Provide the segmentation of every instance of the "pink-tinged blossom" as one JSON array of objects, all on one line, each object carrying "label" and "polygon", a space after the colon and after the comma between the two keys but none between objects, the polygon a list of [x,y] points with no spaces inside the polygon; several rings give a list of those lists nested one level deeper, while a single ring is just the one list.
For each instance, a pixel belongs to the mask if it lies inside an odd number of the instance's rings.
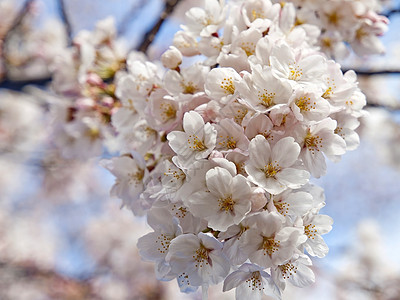
[{"label": "pink-tinged blossom", "polygon": [[253,26],[261,27],[261,25],[264,25],[263,22],[270,21],[274,21],[278,19],[281,7],[279,4],[272,4],[270,0],[265,1],[261,0],[251,0],[249,1],[244,1],[241,11],[245,23],[248,27]]},{"label": "pink-tinged blossom", "polygon": [[172,271],[176,274],[183,275],[187,285],[194,286],[201,286],[205,288],[210,284],[217,284],[223,281],[230,269],[230,264],[227,258],[222,252],[222,243],[213,237],[200,232],[198,235],[190,234],[184,234],[180,235],[171,241],[166,259],[170,266]]},{"label": "pink-tinged blossom", "polygon": [[207,191],[200,191],[189,196],[189,198],[186,202],[189,209],[195,216],[202,218],[208,221],[208,225],[215,230],[224,231],[233,224],[239,224],[250,210],[252,205],[249,200],[251,193],[250,186],[245,177],[241,175],[232,176],[229,171],[219,167],[209,170],[206,174],[206,179]]},{"label": "pink-tinged blossom", "polygon": [[182,68],[179,72],[175,70],[170,70],[165,74],[164,81],[165,88],[167,89],[170,94],[178,96],[178,95],[183,94],[187,96],[190,95],[194,95],[200,92],[204,92],[204,84],[205,76],[209,73],[209,68],[198,64],[196,64],[187,68]]},{"label": "pink-tinged blossom", "polygon": [[233,272],[227,276],[224,282],[223,290],[224,292],[235,288],[235,300],[245,300],[249,299],[256,300],[261,300],[264,295],[270,296],[274,299],[281,299],[281,294],[278,287],[276,286],[271,277],[268,273],[263,270],[263,268],[253,264],[245,263],[237,270]]},{"label": "pink-tinged blossom", "polygon": [[245,133],[248,138],[248,139],[252,140],[256,135],[262,135],[267,139],[270,144],[272,144],[276,141],[277,141],[279,136],[282,136],[282,133],[278,132],[274,130],[274,125],[271,120],[268,116],[264,114],[259,113],[254,115],[253,115],[249,121],[245,129]]},{"label": "pink-tinged blossom", "polygon": [[272,72],[269,66],[263,68],[259,65],[254,66],[251,74],[248,73],[244,75],[244,79],[238,87],[242,101],[251,108],[260,113],[265,113],[271,110],[271,108],[278,104],[288,104],[292,93],[292,87],[286,82],[275,77]]},{"label": "pink-tinged blossom", "polygon": [[187,24],[183,26],[184,29],[194,34],[202,36],[209,36],[218,31],[220,27],[222,27],[225,21],[227,8],[224,0],[206,0],[204,10],[203,8],[195,7],[186,12]]},{"label": "pink-tinged blossom", "polygon": [[174,46],[185,56],[192,56],[200,54],[199,50],[198,49],[198,44],[196,40],[196,36],[193,34],[189,32],[183,31],[179,31],[174,35],[173,42]]},{"label": "pink-tinged blossom", "polygon": [[251,262],[257,264],[262,267],[267,268],[283,264],[291,258],[298,246],[305,242],[306,238],[301,227],[292,227],[284,225],[284,218],[280,215],[274,212],[268,212],[266,211],[253,216],[254,225],[244,233],[241,239],[241,247],[243,252],[247,254]]},{"label": "pink-tinged blossom", "polygon": [[291,109],[296,117],[299,121],[317,121],[321,120],[325,118],[329,115],[330,111],[330,106],[328,101],[318,95],[318,93],[311,90],[303,89],[297,89],[293,94],[289,100]]},{"label": "pink-tinged blossom", "polygon": [[324,257],[328,253],[329,249],[321,235],[329,233],[332,229],[333,219],[327,215],[323,215],[317,214],[309,213],[303,217],[303,223],[305,234],[308,238],[306,242],[303,245],[306,251],[312,256],[316,256],[320,258]]},{"label": "pink-tinged blossom", "polygon": [[[139,248],[139,252],[142,258],[148,261],[153,261],[157,263],[157,265],[165,265],[160,267],[155,267],[157,278],[161,280],[168,275],[170,267],[166,266],[165,258],[168,252],[171,241],[182,233],[182,228],[179,226],[178,219],[172,217],[166,208],[152,208],[147,215],[147,221],[154,231],[145,235],[138,240],[137,247]],[[163,269],[164,273],[159,272]]]},{"label": "pink-tinged blossom", "polygon": [[270,62],[273,73],[279,78],[286,79],[294,88],[298,83],[304,86],[313,84],[317,87],[322,87],[323,83],[321,79],[326,72],[326,58],[320,54],[316,54],[302,57],[295,54],[294,50],[285,44],[284,44],[273,47],[270,58]]},{"label": "pink-tinged blossom", "polygon": [[296,128],[298,136],[297,140],[301,147],[301,151],[300,156],[306,167],[314,177],[318,178],[326,173],[326,164],[324,154],[331,158],[344,154],[346,150],[346,142],[338,135],[334,133],[337,126],[337,122],[329,117],[318,122],[310,122],[308,126]]},{"label": "pink-tinged blossom", "polygon": [[315,276],[313,272],[310,268],[312,264],[310,258],[306,255],[302,253],[296,253],[290,260],[285,263],[275,267],[271,269],[271,275],[275,283],[281,290],[285,289],[287,281],[295,286],[300,287],[305,287],[310,285],[315,282]]},{"label": "pink-tinged blossom", "polygon": [[270,201],[268,203],[267,207],[269,211],[276,211],[283,216],[292,219],[294,222],[297,218],[302,217],[309,211],[313,208],[313,198],[311,194],[303,191],[291,190],[287,190],[282,193],[277,195],[271,195]]},{"label": "pink-tinged blossom", "polygon": [[181,121],[182,117],[182,112],[180,103],[173,98],[163,89],[159,88],[152,92],[148,100],[148,104],[146,112],[146,117],[150,127],[156,130],[161,131],[169,131],[177,125]]},{"label": "pink-tinged blossom", "polygon": [[123,204],[132,209],[135,214],[142,215],[146,209],[150,207],[144,207],[142,203],[138,201],[140,196],[144,189],[145,183],[148,177],[148,171],[144,160],[138,153],[132,153],[132,155],[126,155],[118,157],[115,157],[109,160],[102,160],[101,165],[107,169],[116,177],[116,181],[111,190],[110,194],[123,200]]},{"label": "pink-tinged blossom", "polygon": [[178,156],[186,165],[191,163],[195,160],[198,160],[207,157],[215,147],[217,134],[215,129],[208,123],[204,124],[204,119],[197,113],[193,111],[185,113],[183,120],[183,126],[184,132],[180,131],[174,131],[169,133],[167,137],[170,146],[178,155]]},{"label": "pink-tinged blossom", "polygon": [[359,127],[360,123],[356,117],[352,115],[343,113],[337,113],[330,116],[337,121],[337,126],[335,130],[335,134],[339,135],[345,141],[346,145],[346,150],[355,150],[359,146],[360,140],[359,136],[355,130]]},{"label": "pink-tinged blossom", "polygon": [[234,100],[238,97],[238,92],[236,86],[241,79],[240,75],[232,68],[215,68],[210,71],[206,78],[205,85],[205,90],[208,96],[212,99],[216,100],[222,104],[227,104]]},{"label": "pink-tinged blossom", "polygon": [[248,148],[249,142],[247,138],[244,134],[243,127],[234,122],[232,119],[223,119],[217,124],[213,125],[216,130],[217,130],[216,149],[222,152],[229,152],[237,150],[238,151],[246,152]]},{"label": "pink-tinged blossom", "polygon": [[258,135],[250,142],[249,151],[250,158],[245,168],[249,175],[248,179],[252,182],[262,187],[268,192],[272,194],[278,194],[288,188],[297,188],[308,182],[309,177],[309,173],[298,165],[298,159],[300,151],[300,146],[296,143],[292,137],[287,137],[280,140],[271,148],[264,136]]}]

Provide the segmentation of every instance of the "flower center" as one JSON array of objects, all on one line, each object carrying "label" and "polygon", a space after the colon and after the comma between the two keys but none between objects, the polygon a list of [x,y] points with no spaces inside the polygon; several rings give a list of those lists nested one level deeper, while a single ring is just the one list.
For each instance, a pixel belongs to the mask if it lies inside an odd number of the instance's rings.
[{"label": "flower center", "polygon": [[309,225],[306,225],[304,231],[305,229],[305,234],[306,234],[308,238],[312,239],[316,239],[315,238],[318,233],[315,225],[311,224],[307,224]]},{"label": "flower center", "polygon": [[176,112],[177,112],[173,105],[172,105],[169,103],[164,102],[160,104],[160,108],[162,111],[162,118],[164,122],[169,121],[167,120],[174,119],[176,116]]},{"label": "flower center", "polygon": [[205,151],[203,150],[207,149],[205,145],[204,146],[204,142],[199,139],[196,135],[190,135],[188,139],[189,148],[190,148],[195,151]]},{"label": "flower center", "polygon": [[226,196],[228,197],[218,199],[218,205],[221,211],[229,212],[233,212],[233,207],[234,209],[235,202],[232,198],[232,195]]},{"label": "flower center", "polygon": [[280,265],[279,268],[280,269],[282,273],[283,279],[287,279],[292,275],[297,272],[297,267],[296,267],[291,263],[287,263],[283,265]]},{"label": "flower center", "polygon": [[202,245],[198,248],[193,256],[193,257],[195,261],[195,265],[196,269],[198,267],[202,268],[204,265],[209,265],[211,261],[209,259],[209,250],[207,249]]},{"label": "flower center", "polygon": [[260,291],[262,291],[264,288],[262,283],[261,276],[259,271],[258,271],[251,273],[251,277],[246,280],[246,281],[248,284],[249,288],[253,289],[251,290],[255,290],[257,289]]},{"label": "flower center", "polygon": [[265,17],[264,13],[261,9],[261,11],[256,11],[254,8],[251,12],[252,22],[257,19],[260,18],[260,19],[264,19]]},{"label": "flower center", "polygon": [[136,172],[132,173],[128,173],[128,175],[133,182],[134,180],[135,185],[143,184],[142,183],[142,181],[144,177],[145,171],[142,169],[138,169]]},{"label": "flower center", "polygon": [[235,88],[232,77],[227,77],[229,78],[224,78],[221,83],[220,87],[225,91],[225,94],[234,94],[235,90]]},{"label": "flower center", "polygon": [[171,237],[164,234],[160,234],[162,235],[158,236],[155,242],[158,244],[158,248],[157,249],[161,254],[165,254],[167,252],[171,241],[174,237]]},{"label": "flower center", "polygon": [[258,93],[258,97],[262,105],[268,108],[274,105],[275,104],[273,100],[274,100],[276,93],[268,93],[268,92],[265,88],[263,94],[260,90]]},{"label": "flower center", "polygon": [[282,201],[274,201],[274,205],[279,213],[285,216],[288,214],[288,209],[289,211],[290,204],[287,203]]},{"label": "flower center", "polygon": [[322,137],[321,139],[319,135],[313,136],[310,132],[309,130],[304,140],[305,145],[314,155],[315,151],[320,151],[319,148],[320,147],[322,142]]},{"label": "flower center", "polygon": [[303,74],[302,70],[298,65],[292,66],[293,65],[289,65],[289,79],[291,80],[298,81],[301,77]]},{"label": "flower center", "polygon": [[181,83],[181,85],[183,89],[183,93],[186,94],[194,94],[196,92],[197,88],[198,87],[194,85],[192,81],[190,81],[186,83]]},{"label": "flower center", "polygon": [[249,56],[253,55],[255,52],[255,46],[253,42],[243,42],[241,43],[241,47],[245,52],[247,56]]},{"label": "flower center", "polygon": [[264,237],[263,239],[262,248],[264,251],[264,255],[268,254],[270,256],[275,252],[279,250],[280,242],[281,241],[275,241],[273,237]]},{"label": "flower center", "polygon": [[264,170],[263,168],[262,170],[267,178],[274,178],[276,174],[280,171],[279,165],[276,161],[275,164],[269,161],[268,165],[264,166]]},{"label": "flower center", "polygon": [[315,109],[316,102],[313,102],[311,105],[311,101],[310,97],[303,96],[303,97],[298,98],[295,102],[295,103],[299,108],[302,111],[310,111],[311,109]]}]

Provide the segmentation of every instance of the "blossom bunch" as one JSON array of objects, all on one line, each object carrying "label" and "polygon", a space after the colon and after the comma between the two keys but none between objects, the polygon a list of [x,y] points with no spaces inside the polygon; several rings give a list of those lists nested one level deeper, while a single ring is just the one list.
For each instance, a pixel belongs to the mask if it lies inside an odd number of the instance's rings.
[{"label": "blossom bunch", "polygon": [[298,12],[296,20],[296,24],[312,24],[321,29],[321,33],[318,39],[318,43],[322,50],[332,57],[339,58],[344,58],[349,54],[349,50],[346,44],[359,55],[383,54],[385,50],[383,45],[378,37],[382,35],[387,31],[389,20],[384,16],[379,14],[381,7],[381,1],[377,0],[366,0],[358,1],[340,0],[326,1],[304,0],[292,0],[291,2],[298,7]]},{"label": "blossom bunch", "polygon": [[86,159],[92,157],[102,155],[104,146],[113,149],[114,131],[110,124],[113,111],[119,106],[119,102],[115,95],[115,78],[118,71],[125,68],[126,51],[123,45],[117,42],[116,31],[113,18],[108,18],[99,22],[93,32],[87,31],[81,31],[75,38],[71,47],[65,49],[56,57],[52,66],[53,77],[52,84],[52,92],[56,95],[49,100],[54,121],[53,128],[53,140],[66,158]]},{"label": "blossom bunch", "polygon": [[[142,258],[154,262],[157,277],[161,280],[177,279],[181,292],[190,292],[202,287],[204,298],[209,286],[223,282],[223,291],[236,289],[236,299],[261,299],[263,292],[279,300],[287,282],[302,287],[314,282],[310,256],[323,258],[329,250],[322,237],[331,230],[332,218],[319,213],[325,202],[323,189],[310,183],[310,177],[318,178],[326,173],[326,157],[336,162],[346,151],[355,149],[360,141],[356,132],[366,97],[359,91],[354,71],[342,73],[340,66],[318,50],[318,27],[296,23],[297,8],[292,3],[274,4],[268,0],[235,1],[228,4],[217,0],[206,0],[204,8],[192,8],[186,14],[188,22],[174,37],[174,45],[162,55],[161,61],[168,70],[163,75],[159,65],[131,56],[127,61],[127,72],[119,74],[115,94],[122,105],[110,118],[119,136],[121,155],[101,162],[117,179],[110,193],[120,198],[137,215],[147,215],[147,221],[154,231],[139,239],[138,246]],[[184,67],[184,57],[202,54],[205,59]]]}]

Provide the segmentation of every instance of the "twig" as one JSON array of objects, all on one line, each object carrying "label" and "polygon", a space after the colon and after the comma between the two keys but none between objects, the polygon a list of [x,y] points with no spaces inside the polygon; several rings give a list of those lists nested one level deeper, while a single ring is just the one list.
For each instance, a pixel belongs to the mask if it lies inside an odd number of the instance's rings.
[{"label": "twig", "polygon": [[400,111],[400,107],[392,106],[383,104],[373,103],[368,102],[368,99],[365,108],[381,108],[387,110],[389,112],[396,112]]},{"label": "twig", "polygon": [[64,0],[58,0],[59,11],[61,19],[65,27],[68,39],[68,45],[71,45],[72,43],[72,27],[70,22],[68,16]]},{"label": "twig", "polygon": [[[384,75],[396,74],[400,74],[400,70],[378,70],[374,71],[362,70],[352,69],[357,75],[365,76]],[[344,73],[351,69],[343,69],[342,69],[343,73]]]},{"label": "twig", "polygon": [[166,0],[165,7],[158,20],[154,25],[145,35],[141,43],[137,48],[137,50],[146,53],[150,45],[151,45],[160,29],[165,20],[170,16],[176,6],[181,0]]},{"label": "twig", "polygon": [[400,8],[395,8],[397,9],[392,9],[382,15],[384,16],[388,18],[389,18],[393,15],[395,14],[399,14],[400,12]]},{"label": "twig", "polygon": [[35,79],[28,80],[24,81],[15,81],[9,80],[5,78],[5,80],[0,83],[0,89],[7,89],[15,91],[21,91],[25,86],[29,85],[33,85],[42,86],[44,87],[51,82],[51,78]]}]

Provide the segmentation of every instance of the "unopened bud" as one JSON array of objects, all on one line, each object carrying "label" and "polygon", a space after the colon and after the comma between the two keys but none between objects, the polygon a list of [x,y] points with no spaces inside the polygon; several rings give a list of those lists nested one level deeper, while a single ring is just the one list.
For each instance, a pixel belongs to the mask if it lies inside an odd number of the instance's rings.
[{"label": "unopened bud", "polygon": [[164,66],[165,67],[171,69],[176,69],[182,62],[182,55],[180,51],[175,47],[174,46],[170,46],[168,50],[166,52],[165,51],[161,57],[161,61]]}]

